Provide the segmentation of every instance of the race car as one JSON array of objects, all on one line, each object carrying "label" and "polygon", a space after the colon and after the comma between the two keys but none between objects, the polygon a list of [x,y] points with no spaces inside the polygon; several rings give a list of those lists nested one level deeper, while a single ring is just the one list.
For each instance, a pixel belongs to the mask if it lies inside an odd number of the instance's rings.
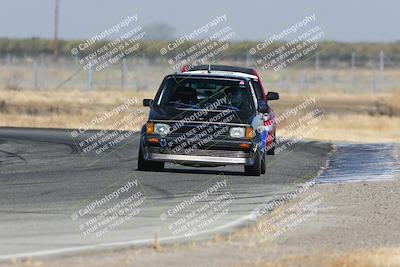
[{"label": "race car", "polygon": [[[209,66],[206,71],[193,69],[189,71],[167,75],[164,79],[154,99],[143,99],[143,105],[151,107],[147,123],[142,127],[137,169],[147,171],[163,170],[165,162],[194,166],[221,166],[233,164],[239,164],[244,166],[245,174],[257,176],[266,172],[266,154],[267,138],[275,131],[268,115],[270,109],[267,105],[263,93],[256,93],[259,79],[256,75],[239,72],[221,72],[211,71]],[[278,93],[269,92],[266,97],[270,100],[280,99]]]}]

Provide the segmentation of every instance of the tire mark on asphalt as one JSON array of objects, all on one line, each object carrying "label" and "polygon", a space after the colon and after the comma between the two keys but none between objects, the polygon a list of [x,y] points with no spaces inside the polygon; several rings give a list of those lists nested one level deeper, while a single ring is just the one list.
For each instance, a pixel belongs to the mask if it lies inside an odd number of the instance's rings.
[{"label": "tire mark on asphalt", "polygon": [[27,160],[23,157],[17,154],[18,152],[16,153],[3,150],[0,149],[0,153],[3,153],[12,157],[15,157],[25,162],[27,162]]}]

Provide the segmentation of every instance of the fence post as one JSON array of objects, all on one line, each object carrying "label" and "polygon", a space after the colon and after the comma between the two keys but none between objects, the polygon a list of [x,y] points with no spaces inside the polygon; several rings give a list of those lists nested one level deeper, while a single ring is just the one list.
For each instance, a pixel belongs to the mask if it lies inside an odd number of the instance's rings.
[{"label": "fence post", "polygon": [[43,88],[44,90],[45,86],[46,70],[45,61],[44,54],[41,54],[41,88]]},{"label": "fence post", "polygon": [[306,68],[303,72],[303,74],[301,80],[302,88],[303,86],[303,91],[308,91],[309,87],[308,89],[308,76]]},{"label": "fence post", "polygon": [[127,59],[123,58],[121,64],[121,86],[120,84],[121,89],[124,89],[125,87],[125,82],[126,66],[126,60]]},{"label": "fence post", "polygon": [[34,89],[37,89],[38,87],[38,65],[35,59],[33,62],[33,69],[34,75],[33,79],[34,77],[33,81]]},{"label": "fence post", "polygon": [[246,54],[246,66],[247,68],[250,67],[250,55],[248,51]]},{"label": "fence post", "polygon": [[384,71],[384,52],[382,51],[380,51],[379,56],[379,61],[381,75]]},{"label": "fence post", "polygon": [[319,73],[320,67],[320,63],[319,52],[316,53],[315,62],[315,73],[313,81],[312,81],[314,86],[316,86],[316,85],[320,79],[320,71]]},{"label": "fence post", "polygon": [[88,90],[91,90],[92,89],[93,79],[93,71],[90,63],[89,65],[88,63],[89,67],[88,65],[87,76],[87,86],[86,86]]},{"label": "fence post", "polygon": [[105,70],[105,89],[108,89],[109,85],[109,67],[106,67]]},{"label": "fence post", "polygon": [[6,64],[9,65],[11,64],[11,57],[10,53],[7,53],[6,58]]},{"label": "fence post", "polygon": [[384,78],[384,52],[382,51],[380,51],[379,56],[380,75],[379,76],[379,85],[380,89],[382,89]]},{"label": "fence post", "polygon": [[144,73],[143,78],[144,78],[143,87],[144,88],[140,88],[145,90],[150,87],[148,83],[148,79],[147,78],[149,74],[149,61],[146,56],[146,54],[143,54]]},{"label": "fence post", "polygon": [[320,68],[320,63],[319,52],[317,52],[316,55],[315,64],[315,68],[318,73]]}]

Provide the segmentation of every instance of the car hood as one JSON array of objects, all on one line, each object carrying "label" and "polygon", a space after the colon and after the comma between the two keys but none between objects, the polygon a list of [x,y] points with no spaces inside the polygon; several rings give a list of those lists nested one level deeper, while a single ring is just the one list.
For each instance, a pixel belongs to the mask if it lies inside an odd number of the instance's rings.
[{"label": "car hood", "polygon": [[172,106],[154,106],[151,110],[149,116],[149,120],[167,120],[176,121],[183,120],[200,122],[198,121],[211,122],[222,122],[226,118],[225,122],[229,123],[246,124],[250,124],[254,116],[248,110],[241,110],[237,111],[231,110],[211,110],[213,111],[202,109],[178,109]]}]

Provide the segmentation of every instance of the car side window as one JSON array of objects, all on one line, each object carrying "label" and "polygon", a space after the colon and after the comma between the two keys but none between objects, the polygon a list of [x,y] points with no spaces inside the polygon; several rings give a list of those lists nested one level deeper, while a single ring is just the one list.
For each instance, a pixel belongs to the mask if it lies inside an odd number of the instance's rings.
[{"label": "car side window", "polygon": [[258,81],[254,81],[253,79],[252,83],[257,99],[258,100],[262,100],[264,99],[264,95],[263,94],[260,86]]},{"label": "car side window", "polygon": [[253,85],[254,85],[252,81],[249,81],[249,84],[251,93],[254,103],[254,104],[257,110],[258,103],[258,101]]}]

